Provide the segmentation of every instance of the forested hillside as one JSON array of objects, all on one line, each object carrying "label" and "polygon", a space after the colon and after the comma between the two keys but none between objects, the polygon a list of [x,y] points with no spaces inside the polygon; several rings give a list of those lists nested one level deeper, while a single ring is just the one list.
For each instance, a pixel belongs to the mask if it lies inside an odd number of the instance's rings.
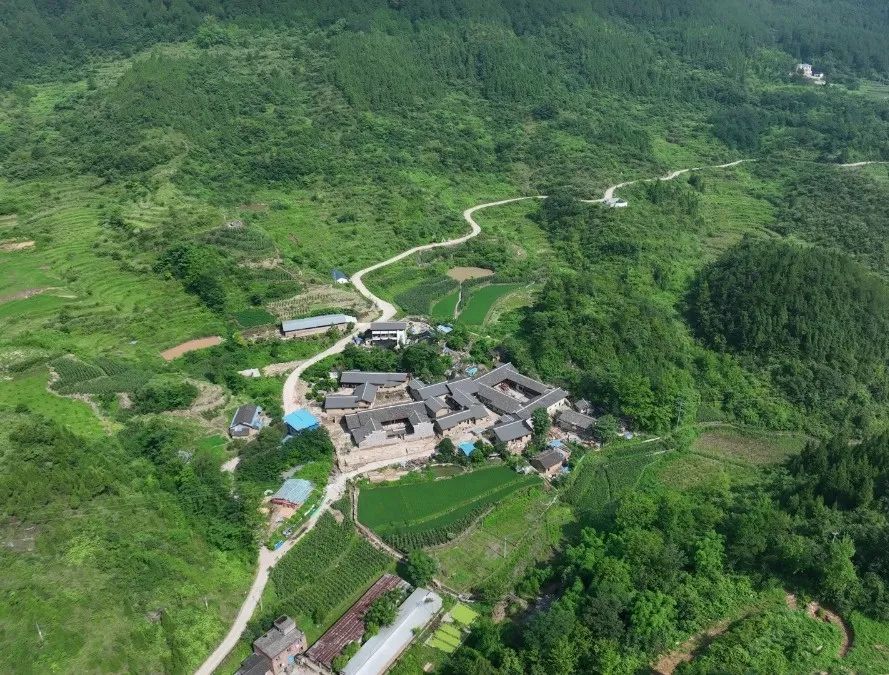
[{"label": "forested hillside", "polygon": [[[889,178],[885,165],[839,168],[837,163],[889,160],[889,12],[884,2],[809,0],[332,0],[277,2],[242,0],[11,0],[0,4],[0,562],[0,672],[191,672],[219,642],[248,586],[257,543],[269,536],[258,517],[259,499],[296,462],[322,484],[333,460],[326,435],[283,446],[279,426],[264,432],[232,475],[218,468],[243,450],[222,437],[237,405],[254,401],[279,418],[284,372],[331,344],[333,335],[281,342],[274,327],[279,320],[340,311],[373,318],[366,299],[330,278],[334,268],[350,274],[410,247],[466,233],[463,208],[515,196],[550,195],[478,213],[482,234],[464,246],[415,256],[364,280],[402,310],[457,323],[448,343],[483,365],[499,356],[594,403],[597,416],[664,439],[656,454],[587,475],[599,482],[559,506],[572,514],[550,566],[500,577],[488,587],[536,599],[543,585],[558,589],[553,608],[497,629],[484,625],[444,669],[453,672],[630,672],[705,625],[762,600],[764,586],[787,584],[879,622],[886,619],[882,549],[887,415],[886,244]],[[711,424],[807,436],[811,446],[785,469],[743,466],[688,447]],[[748,669],[800,655],[811,670],[832,667],[810,644],[835,640],[768,605],[769,614],[737,627],[726,647],[779,624],[780,639],[749,657]],[[695,166],[701,171],[620,188],[628,209],[583,203],[611,185]],[[687,480],[719,465],[718,477],[691,495],[662,477],[660,459]],[[480,289],[503,292],[468,319],[451,316]],[[385,365],[417,363],[436,379],[447,365],[418,351]],[[826,72],[829,86],[816,87],[791,74],[799,60]],[[460,285],[446,272],[459,265],[484,267],[492,277]],[[176,357],[183,342],[209,336],[222,344]],[[752,160],[726,169],[702,168],[739,159]],[[270,368],[263,377],[245,378],[239,371]],[[700,666],[719,661],[719,644]]]}]

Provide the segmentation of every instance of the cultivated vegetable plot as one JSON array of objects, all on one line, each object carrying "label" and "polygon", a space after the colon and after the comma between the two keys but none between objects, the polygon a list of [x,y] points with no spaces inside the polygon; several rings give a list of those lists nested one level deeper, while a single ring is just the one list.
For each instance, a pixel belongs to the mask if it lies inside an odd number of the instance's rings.
[{"label": "cultivated vegetable plot", "polygon": [[447,479],[410,482],[362,488],[359,501],[359,521],[373,529],[392,545],[403,550],[431,546],[446,542],[468,527],[490,506],[519,489],[537,484],[540,480],[535,476],[522,475],[503,467],[493,467],[479,470]]},{"label": "cultivated vegetable plot", "polygon": [[307,618],[311,623],[324,624],[335,618],[330,613],[378,577],[390,562],[390,558],[373,547],[358,535],[349,524],[339,525],[329,514],[325,514],[310,533],[305,536],[275,567],[271,576],[279,601],[276,612]]}]

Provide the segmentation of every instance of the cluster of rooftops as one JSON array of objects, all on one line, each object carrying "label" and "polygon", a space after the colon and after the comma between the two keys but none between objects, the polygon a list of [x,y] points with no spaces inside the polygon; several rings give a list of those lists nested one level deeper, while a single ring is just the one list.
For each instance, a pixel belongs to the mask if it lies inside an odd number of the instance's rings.
[{"label": "cluster of rooftops", "polygon": [[[326,411],[350,411],[344,417],[344,422],[356,445],[360,446],[375,433],[392,424],[409,424],[414,434],[432,435],[433,431],[442,433],[465,423],[497,417],[489,430],[496,440],[507,443],[529,436],[532,432],[531,419],[535,409],[551,411],[564,407],[569,392],[557,387],[553,387],[520,373],[512,364],[507,363],[479,376],[427,384],[418,379],[411,380],[406,373],[371,373],[348,371],[341,374],[340,385],[354,388],[349,395],[336,394],[328,396],[325,401]],[[405,386],[412,401],[372,408],[378,389]]]}]

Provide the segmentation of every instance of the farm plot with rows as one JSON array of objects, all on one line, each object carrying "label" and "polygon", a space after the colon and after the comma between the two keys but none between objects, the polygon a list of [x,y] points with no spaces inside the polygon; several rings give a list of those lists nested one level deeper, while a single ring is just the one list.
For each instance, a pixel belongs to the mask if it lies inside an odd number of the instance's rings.
[{"label": "farm plot with rows", "polygon": [[281,613],[292,616],[311,642],[338,619],[381,573],[391,566],[391,559],[361,538],[349,523],[338,524],[332,516],[325,514],[312,531],[308,534],[284,557],[271,573],[276,601],[267,604],[265,626]]},{"label": "farm plot with rows", "polygon": [[363,488],[359,500],[359,521],[372,529],[394,546],[406,550],[444,543],[469,526],[488,508],[519,489],[537,484],[540,480],[535,476],[520,475],[504,467],[492,467],[445,479],[401,482]]}]

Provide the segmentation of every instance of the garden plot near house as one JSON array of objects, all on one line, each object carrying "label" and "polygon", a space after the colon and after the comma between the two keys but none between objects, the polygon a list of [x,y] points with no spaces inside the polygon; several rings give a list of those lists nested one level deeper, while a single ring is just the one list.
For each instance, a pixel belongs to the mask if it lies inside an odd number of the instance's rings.
[{"label": "garden plot near house", "polygon": [[394,546],[406,550],[435,545],[448,541],[471,525],[486,509],[519,489],[538,484],[540,480],[535,476],[522,475],[504,467],[482,469],[450,478],[437,480],[425,478],[361,488],[358,509],[359,520]]}]

